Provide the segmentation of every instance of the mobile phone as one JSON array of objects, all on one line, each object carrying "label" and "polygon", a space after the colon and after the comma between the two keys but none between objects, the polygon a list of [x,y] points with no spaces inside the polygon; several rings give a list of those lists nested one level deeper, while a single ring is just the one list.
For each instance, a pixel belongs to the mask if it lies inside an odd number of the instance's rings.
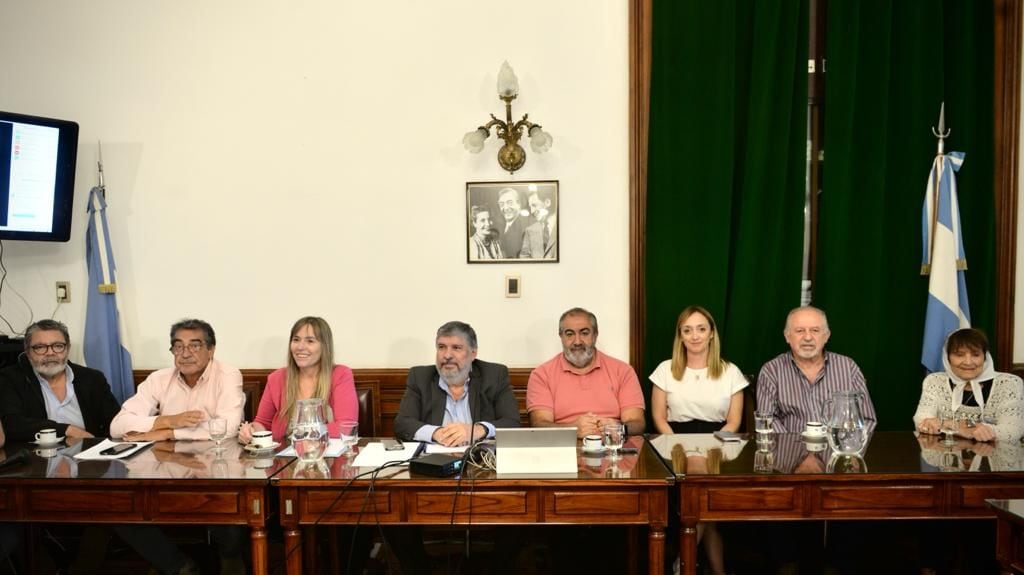
[{"label": "mobile phone", "polygon": [[404,444],[400,440],[396,439],[383,439],[381,442],[386,452],[387,451],[400,451],[404,450]]},{"label": "mobile phone", "polygon": [[117,455],[133,449],[138,445],[134,443],[120,443],[108,448],[101,451],[99,455]]},{"label": "mobile phone", "polygon": [[619,455],[620,454],[637,454],[639,450],[635,447],[623,447],[618,450]]},{"label": "mobile phone", "polygon": [[713,433],[715,437],[724,442],[737,442],[741,440],[740,434],[735,432],[721,431],[717,431]]}]

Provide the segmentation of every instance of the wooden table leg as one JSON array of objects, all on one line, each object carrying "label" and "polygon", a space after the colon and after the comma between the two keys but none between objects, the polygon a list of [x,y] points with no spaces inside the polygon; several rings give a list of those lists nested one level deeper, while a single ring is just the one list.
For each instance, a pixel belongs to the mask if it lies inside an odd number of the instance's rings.
[{"label": "wooden table leg", "polygon": [[649,567],[648,571],[649,575],[660,575],[664,573],[665,536],[663,525],[650,525],[649,529],[648,544],[648,559]]},{"label": "wooden table leg", "polygon": [[251,528],[252,566],[253,575],[266,575],[268,566],[267,562],[267,549],[266,530],[261,527],[255,527]]},{"label": "wooden table leg", "polygon": [[682,527],[680,539],[680,544],[681,572],[687,575],[697,575],[696,563],[697,551],[697,530],[695,524],[686,524]]},{"label": "wooden table leg", "polygon": [[294,529],[288,529],[285,533],[285,556],[288,575],[302,575],[303,571],[303,562],[302,541],[301,532],[297,525]]}]

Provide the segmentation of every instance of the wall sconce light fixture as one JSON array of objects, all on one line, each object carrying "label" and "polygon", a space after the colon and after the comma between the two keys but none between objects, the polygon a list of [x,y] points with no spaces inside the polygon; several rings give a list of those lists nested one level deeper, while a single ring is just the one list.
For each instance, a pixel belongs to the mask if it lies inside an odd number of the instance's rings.
[{"label": "wall sconce light fixture", "polygon": [[528,114],[524,114],[518,122],[512,123],[511,102],[517,97],[519,89],[518,81],[510,65],[506,61],[502,64],[497,81],[498,97],[505,102],[506,120],[502,121],[492,114],[490,122],[464,135],[463,144],[470,153],[478,153],[483,149],[485,141],[489,136],[491,127],[496,127],[495,133],[505,142],[498,152],[498,164],[511,174],[523,166],[526,159],[525,150],[518,144],[524,129],[529,137],[532,150],[536,153],[544,153],[551,147],[553,140],[551,135],[543,130],[541,126],[528,121]]}]

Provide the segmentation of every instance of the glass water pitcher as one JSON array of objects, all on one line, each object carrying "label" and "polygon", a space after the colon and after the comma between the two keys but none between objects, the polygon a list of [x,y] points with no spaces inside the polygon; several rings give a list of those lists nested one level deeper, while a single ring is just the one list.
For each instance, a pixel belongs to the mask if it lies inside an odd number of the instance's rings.
[{"label": "glass water pitcher", "polygon": [[328,443],[328,435],[325,412],[324,400],[317,398],[296,401],[292,425],[292,444],[301,461],[317,461],[322,459]]},{"label": "glass water pitcher", "polygon": [[864,395],[861,391],[849,390],[834,392],[831,398],[824,403],[824,415],[828,441],[835,454],[846,455],[860,454],[866,446],[868,431],[863,415],[863,405]]}]

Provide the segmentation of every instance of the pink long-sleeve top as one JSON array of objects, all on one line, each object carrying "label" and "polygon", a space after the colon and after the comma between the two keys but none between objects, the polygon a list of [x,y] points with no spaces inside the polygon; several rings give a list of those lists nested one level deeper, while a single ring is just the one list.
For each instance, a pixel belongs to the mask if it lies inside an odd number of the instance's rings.
[{"label": "pink long-sleeve top", "polygon": [[[333,369],[329,394],[326,402],[332,412],[328,417],[328,436],[335,438],[340,437],[340,421],[358,421],[358,402],[355,389],[353,371],[345,365],[335,365]],[[282,408],[288,369],[282,368],[271,373],[268,378],[255,419],[255,422],[272,431],[274,441],[281,442],[285,437],[290,422],[285,418],[277,416]]]}]

